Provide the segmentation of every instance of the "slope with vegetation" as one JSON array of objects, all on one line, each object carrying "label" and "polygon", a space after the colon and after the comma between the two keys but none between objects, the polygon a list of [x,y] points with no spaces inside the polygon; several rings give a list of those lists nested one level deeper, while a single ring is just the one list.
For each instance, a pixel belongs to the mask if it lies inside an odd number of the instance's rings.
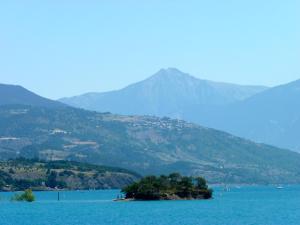
[{"label": "slope with vegetation", "polygon": [[137,171],[143,175],[179,172],[185,175],[205,176],[209,183],[300,183],[300,155],[287,150],[278,149],[274,147],[245,140],[226,133],[178,120],[145,116],[120,116],[107,113],[99,113],[66,107],[54,109],[28,106],[1,106],[0,111],[0,158],[5,159],[20,157],[37,158],[48,160],[68,160],[115,166]]},{"label": "slope with vegetation", "polygon": [[[15,160],[9,160],[4,162],[0,162],[0,190],[5,191],[17,191],[29,189],[38,190],[44,190],[63,189],[67,190],[88,189],[101,189],[120,188],[133,182],[140,178],[138,174],[122,169],[117,168],[93,165],[82,163],[66,161],[57,161],[47,162],[34,159],[26,159],[20,158]],[[22,200],[24,196],[22,195],[17,196],[16,200]]]}]

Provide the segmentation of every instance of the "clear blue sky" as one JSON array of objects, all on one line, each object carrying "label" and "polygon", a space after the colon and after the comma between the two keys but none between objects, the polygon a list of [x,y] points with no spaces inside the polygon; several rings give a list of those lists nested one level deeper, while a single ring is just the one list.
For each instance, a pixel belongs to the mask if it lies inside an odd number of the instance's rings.
[{"label": "clear blue sky", "polygon": [[260,84],[272,86],[300,78],[300,0],[294,0],[150,0],[118,0],[82,1],[70,0],[18,1],[10,0],[0,2],[0,83],[20,84],[44,96],[56,99],[60,97],[74,95],[89,91],[105,91],[120,88],[130,83],[144,79],[161,68],[174,67],[200,78],[244,84]]}]

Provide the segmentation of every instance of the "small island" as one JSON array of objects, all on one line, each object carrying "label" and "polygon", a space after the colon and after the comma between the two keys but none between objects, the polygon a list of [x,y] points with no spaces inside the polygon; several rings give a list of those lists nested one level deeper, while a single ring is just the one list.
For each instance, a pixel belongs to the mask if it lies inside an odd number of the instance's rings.
[{"label": "small island", "polygon": [[154,176],[148,176],[143,178],[138,182],[136,182],[122,189],[122,191],[125,195],[125,198],[123,200],[127,201],[134,200],[140,200],[144,201],[151,200],[186,200],[207,199],[211,199],[213,191],[209,189],[207,183],[205,179],[201,177],[192,177],[182,176],[178,173],[173,173],[167,176],[163,175],[158,177]]}]

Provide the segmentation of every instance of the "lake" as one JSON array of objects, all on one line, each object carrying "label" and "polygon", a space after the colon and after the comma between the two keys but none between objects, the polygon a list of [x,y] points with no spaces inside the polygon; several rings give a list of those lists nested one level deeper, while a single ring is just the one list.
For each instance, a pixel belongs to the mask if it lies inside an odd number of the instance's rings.
[{"label": "lake", "polygon": [[113,202],[112,199],[116,197],[119,192],[118,190],[61,192],[60,197],[61,201],[57,202],[57,192],[35,192],[37,201],[33,203],[28,203],[10,202],[9,200],[13,193],[0,193],[0,225],[7,225],[103,225],[192,225],[283,225],[300,224],[300,186],[288,186],[283,189],[277,189],[272,186],[264,187],[233,187],[230,191],[226,192],[221,188],[215,188],[214,200],[192,201],[126,202]]}]

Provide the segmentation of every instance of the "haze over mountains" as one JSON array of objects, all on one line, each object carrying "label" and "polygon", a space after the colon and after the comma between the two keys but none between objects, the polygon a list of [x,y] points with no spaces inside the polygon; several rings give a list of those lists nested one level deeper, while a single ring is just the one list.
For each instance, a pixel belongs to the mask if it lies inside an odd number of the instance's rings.
[{"label": "haze over mountains", "polygon": [[[211,120],[206,122],[206,125],[210,125],[219,129],[224,130],[239,136],[244,137],[260,142],[268,143],[274,145],[295,150],[300,151],[300,80],[298,80],[293,82],[272,88],[233,105],[225,107],[218,111],[210,112],[210,116],[204,115]],[[201,122],[200,118],[197,122]]]},{"label": "haze over mountains", "polygon": [[[31,92],[21,88],[22,92],[14,92],[20,88],[5,85],[5,89],[12,89],[5,94],[6,102],[0,108],[0,159],[6,159],[18,157],[37,158],[49,160],[72,160],[110,166],[117,166],[133,170],[143,174],[159,174],[177,171],[185,174],[205,176],[212,183],[295,183],[300,182],[299,173],[300,155],[287,150],[283,150],[278,148],[245,140],[217,130],[207,128],[180,120],[175,120],[150,116],[123,116],[106,113],[97,113],[58,104],[52,107],[55,102],[36,96]],[[23,101],[23,95],[32,97]],[[36,103],[35,98],[42,100]]]},{"label": "haze over mountains", "polygon": [[266,89],[266,87],[258,86],[245,86],[201,80],[180,71],[174,68],[170,68],[161,70],[146,80],[131,85],[123,89],[116,91],[101,93],[88,93],[83,95],[70,98],[66,98],[60,99],[60,101],[76,107],[103,112],[109,112],[126,115],[145,115],[168,116],[178,118],[189,119],[189,115],[186,115],[188,110],[192,111],[196,107],[201,108],[209,106],[224,105],[245,99]]},{"label": "haze over mountains", "polygon": [[300,80],[284,85],[272,88],[268,88],[259,86],[245,86],[207,81],[198,79],[176,69],[163,69],[148,79],[117,91],[102,93],[90,93],[70,98],[61,99],[60,101],[73,106],[101,112],[109,112],[127,115],[145,115],[168,116],[174,118],[178,118],[197,123],[209,127],[229,132],[235,135],[253,140],[259,142],[275,145],[284,148],[288,148],[296,151],[300,151],[300,124],[299,120],[300,116]]}]

